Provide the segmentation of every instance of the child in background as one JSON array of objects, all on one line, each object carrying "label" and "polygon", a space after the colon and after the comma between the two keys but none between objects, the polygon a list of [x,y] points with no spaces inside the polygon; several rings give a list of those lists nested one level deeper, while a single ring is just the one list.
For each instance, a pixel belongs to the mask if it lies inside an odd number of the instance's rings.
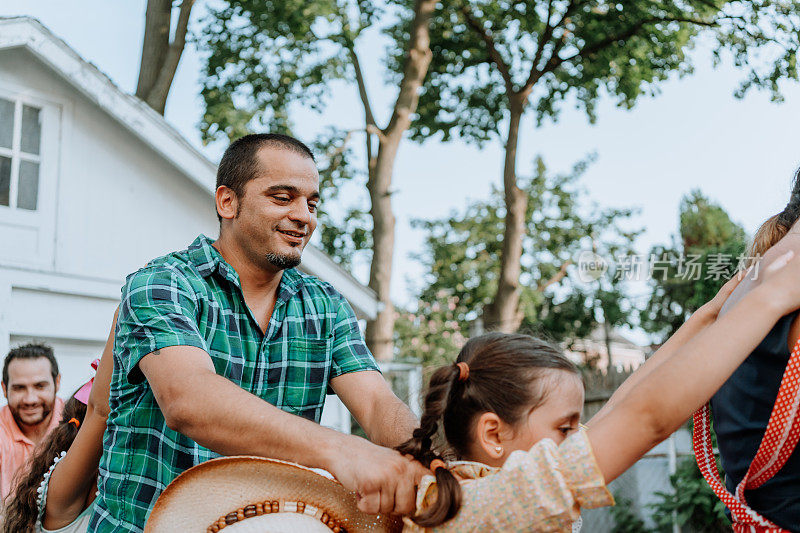
[{"label": "child in background", "polygon": [[112,349],[116,316],[94,380],[77,391],[65,404],[61,421],[35,451],[28,468],[20,471],[20,477],[13,497],[7,505],[3,531],[7,533],[31,532],[44,533],[86,533],[91,516],[92,504],[96,496],[98,467],[102,449],[102,439],[109,410],[108,401],[111,375],[113,368]]},{"label": "child in background", "polygon": [[[606,485],[630,467],[649,450],[671,434],[711,397],[779,319],[800,306],[800,260],[790,252],[774,262],[763,274],[763,282],[720,318],[719,310],[742,276],[728,282],[714,299],[696,312],[616,393],[585,429],[579,426],[584,392],[579,372],[557,349],[529,336],[494,333],[471,339],[462,349],[455,364],[441,367],[432,375],[419,428],[398,450],[411,455],[433,470],[434,476],[425,476],[418,490],[416,516],[406,519],[405,531],[570,531],[581,509],[614,504]],[[446,465],[431,443],[441,425],[449,450],[463,460]]]}]

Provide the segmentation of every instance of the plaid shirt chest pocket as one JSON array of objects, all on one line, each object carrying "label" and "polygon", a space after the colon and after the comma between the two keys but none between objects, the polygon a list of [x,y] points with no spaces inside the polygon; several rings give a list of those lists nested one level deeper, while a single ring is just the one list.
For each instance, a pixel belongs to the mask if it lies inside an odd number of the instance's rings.
[{"label": "plaid shirt chest pocket", "polygon": [[318,422],[324,405],[332,363],[332,353],[333,337],[322,338],[304,337],[284,337],[268,342],[264,348],[267,356],[266,375],[256,381],[265,385],[259,396],[283,410]]}]

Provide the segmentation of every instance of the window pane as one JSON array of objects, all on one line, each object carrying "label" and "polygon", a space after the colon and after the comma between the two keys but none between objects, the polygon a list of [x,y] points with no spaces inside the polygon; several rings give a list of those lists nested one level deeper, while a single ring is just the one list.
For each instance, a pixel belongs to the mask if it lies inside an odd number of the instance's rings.
[{"label": "window pane", "polygon": [[9,204],[10,187],[11,165],[11,159],[9,158],[0,156],[0,205],[8,206]]},{"label": "window pane", "polygon": [[0,99],[0,147],[10,148],[12,147],[14,116],[14,102],[9,101],[4,99]]},{"label": "window pane", "polygon": [[33,107],[24,105],[22,115],[22,124],[21,151],[32,154],[39,154],[40,148],[40,136],[41,132],[40,119],[40,109]]},{"label": "window pane", "polygon": [[39,171],[39,163],[22,160],[19,167],[18,196],[17,203],[17,207],[21,209],[36,210],[38,195]]}]

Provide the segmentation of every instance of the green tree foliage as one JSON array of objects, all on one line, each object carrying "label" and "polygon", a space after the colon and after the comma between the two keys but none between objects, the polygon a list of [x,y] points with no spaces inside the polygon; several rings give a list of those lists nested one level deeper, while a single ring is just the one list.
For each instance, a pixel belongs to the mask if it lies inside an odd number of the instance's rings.
[{"label": "green tree foliage", "polygon": [[[796,64],[798,17],[798,2],[763,0],[669,0],[657,2],[638,0],[608,2],[601,0],[456,0],[444,3],[434,16],[431,38],[434,55],[413,132],[423,140],[435,133],[479,141],[491,140],[503,135],[501,125],[507,120],[512,96],[527,89],[538,120],[557,117],[563,102],[572,95],[593,120],[598,99],[606,93],[621,105],[630,109],[638,97],[657,93],[657,83],[674,74],[688,74],[692,68],[689,52],[700,34],[711,34],[718,46],[714,52],[720,60],[726,52],[734,56],[736,63],[747,67],[752,84],[772,86],[773,80],[797,78]],[[762,48],[766,57],[750,66],[749,60]]]},{"label": "green tree foliage", "polygon": [[400,358],[422,362],[428,371],[436,367],[453,362],[459,351],[470,335],[469,326],[464,320],[457,320],[464,315],[464,307],[459,304],[459,297],[446,290],[441,290],[434,294],[433,301],[419,300],[415,309],[410,310],[397,309],[395,317],[395,348]]},{"label": "green tree foliage", "polygon": [[614,526],[611,531],[613,533],[649,533],[645,525],[643,520],[634,512],[633,503],[630,499],[614,494],[615,506],[609,509],[614,522]]},{"label": "green tree foliage", "polygon": [[[203,21],[199,39],[206,57],[202,94],[206,110],[200,127],[205,141],[225,137],[232,140],[260,128],[280,132],[290,132],[289,104],[297,102],[315,109],[323,109],[330,82],[346,77],[346,69],[339,47],[332,44],[355,38],[361,28],[350,29],[348,16],[342,12],[343,6],[335,0],[316,0],[312,2],[297,0],[272,0],[264,1],[247,0],[231,2],[222,2],[208,6],[209,14]],[[368,9],[363,15],[359,14],[355,19],[369,25],[373,18],[373,9]],[[369,2],[359,2],[359,6],[369,8]]]},{"label": "green tree foliage", "polygon": [[[600,282],[583,283],[568,274],[580,250],[592,250],[593,244],[601,256],[630,253],[633,242],[639,231],[624,229],[625,223],[635,211],[628,209],[600,209],[588,205],[579,181],[591,159],[580,162],[567,174],[550,174],[541,158],[536,158],[533,174],[523,185],[529,201],[523,259],[521,317],[522,329],[560,341],[584,336],[605,318],[616,325],[627,321],[631,312],[619,283],[606,279]],[[503,235],[504,207],[502,191],[494,189],[488,199],[471,203],[464,211],[439,220],[426,221],[418,220],[412,223],[427,234],[424,250],[417,258],[425,267],[427,274],[423,280],[417,308],[410,311],[400,311],[396,332],[396,344],[401,355],[416,357],[431,365],[451,360],[470,333],[471,323],[480,316],[482,307],[491,301],[498,282]]]},{"label": "green tree foliage", "polygon": [[[539,123],[548,118],[556,119],[563,103],[575,101],[594,120],[596,102],[606,94],[628,109],[643,95],[656,94],[658,83],[673,75],[685,75],[693,69],[688,53],[701,36],[712,37],[717,57],[733,56],[735,65],[745,67],[758,55],[760,67],[747,67],[749,76],[742,91],[754,85],[767,86],[777,93],[779,78],[797,78],[796,63],[799,3],[793,0],[630,0],[610,2],[603,0],[454,0],[441,3],[434,15],[431,33],[433,59],[412,131],[419,140],[439,133],[445,141],[455,136],[480,143],[499,139],[506,149],[503,171],[504,196],[506,205],[500,275],[491,304],[487,308],[487,321],[505,330],[514,330],[520,307],[526,305],[519,280],[527,197],[516,176],[516,156],[522,115],[532,108]],[[393,32],[400,39],[406,27],[400,23]],[[394,70],[399,72],[399,61],[395,61]]]},{"label": "green tree foliage", "polygon": [[679,234],[670,246],[661,245],[653,247],[649,256],[656,261],[653,265],[653,274],[650,282],[652,291],[648,303],[639,316],[641,325],[646,331],[669,338],[686,320],[691,313],[713,297],[725,282],[739,269],[746,258],[745,254],[747,237],[743,228],[732,220],[722,208],[712,202],[696,189],[685,197],[680,204],[680,221]]},{"label": "green tree foliage", "polygon": [[[278,0],[265,2],[221,2],[210,6],[197,39],[206,55],[202,94],[206,107],[200,127],[204,140],[234,139],[252,132],[264,130],[292,134],[289,106],[296,103],[318,110],[324,110],[331,83],[337,80],[356,82],[339,45],[354,46],[355,39],[373,22],[376,11],[370,2],[360,2],[357,6],[360,10],[351,17],[345,9],[345,3],[333,0],[308,2]],[[350,182],[363,186],[366,172],[353,146],[354,133],[329,126],[312,141],[311,147],[319,159],[321,206],[319,214],[319,231],[322,249],[337,262],[348,268],[356,254],[371,247],[371,223],[366,213],[367,195],[354,202],[346,202],[338,212],[331,207],[341,201],[340,190]],[[349,25],[354,22],[360,25],[354,29]]]}]

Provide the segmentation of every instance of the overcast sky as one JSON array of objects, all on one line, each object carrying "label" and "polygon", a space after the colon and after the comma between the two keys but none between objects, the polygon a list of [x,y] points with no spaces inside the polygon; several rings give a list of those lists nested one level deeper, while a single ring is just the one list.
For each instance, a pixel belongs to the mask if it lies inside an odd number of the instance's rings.
[{"label": "overcast sky", "polygon": [[[791,179],[800,161],[800,87],[786,85],[786,103],[772,104],[767,94],[753,92],[741,101],[732,96],[742,75],[729,66],[712,69],[707,50],[696,50],[696,71],[693,76],[663,83],[658,97],[642,99],[631,112],[616,108],[611,100],[598,105],[598,121],[593,126],[579,110],[565,109],[559,122],[536,129],[530,119],[523,124],[517,168],[523,175],[539,153],[554,170],[567,170],[577,160],[594,151],[599,158],[586,174],[583,182],[592,200],[603,206],[636,206],[642,209],[635,222],[647,229],[638,246],[644,253],[652,243],[667,242],[676,231],[679,199],[695,187],[723,206],[751,235],[763,220],[782,209],[787,201]],[[408,255],[420,249],[422,234],[409,228],[410,219],[440,217],[463,208],[468,200],[484,197],[492,185],[501,186],[502,152],[499,142],[479,148],[459,142],[444,144],[431,140],[421,146],[408,141],[401,147],[394,177],[394,208],[398,220],[393,297],[400,303],[409,301],[408,279],[418,279],[422,270]],[[86,59],[96,65],[128,93],[135,90],[144,22],[145,0],[113,1],[6,0],[0,4],[0,15],[29,15],[37,18]],[[220,154],[219,147],[202,147],[197,128],[203,105],[198,95],[201,57],[191,45],[184,54],[167,106],[166,119],[214,161]],[[309,140],[328,123],[358,129],[363,118],[354,88],[338,84],[334,89],[331,108],[319,117],[305,112],[299,115],[298,134]],[[378,120],[385,124],[397,88],[382,84],[380,62],[383,42],[372,42],[362,50]],[[195,8],[194,24],[198,24],[202,3]],[[355,274],[365,281],[367,271],[360,267]]]}]

